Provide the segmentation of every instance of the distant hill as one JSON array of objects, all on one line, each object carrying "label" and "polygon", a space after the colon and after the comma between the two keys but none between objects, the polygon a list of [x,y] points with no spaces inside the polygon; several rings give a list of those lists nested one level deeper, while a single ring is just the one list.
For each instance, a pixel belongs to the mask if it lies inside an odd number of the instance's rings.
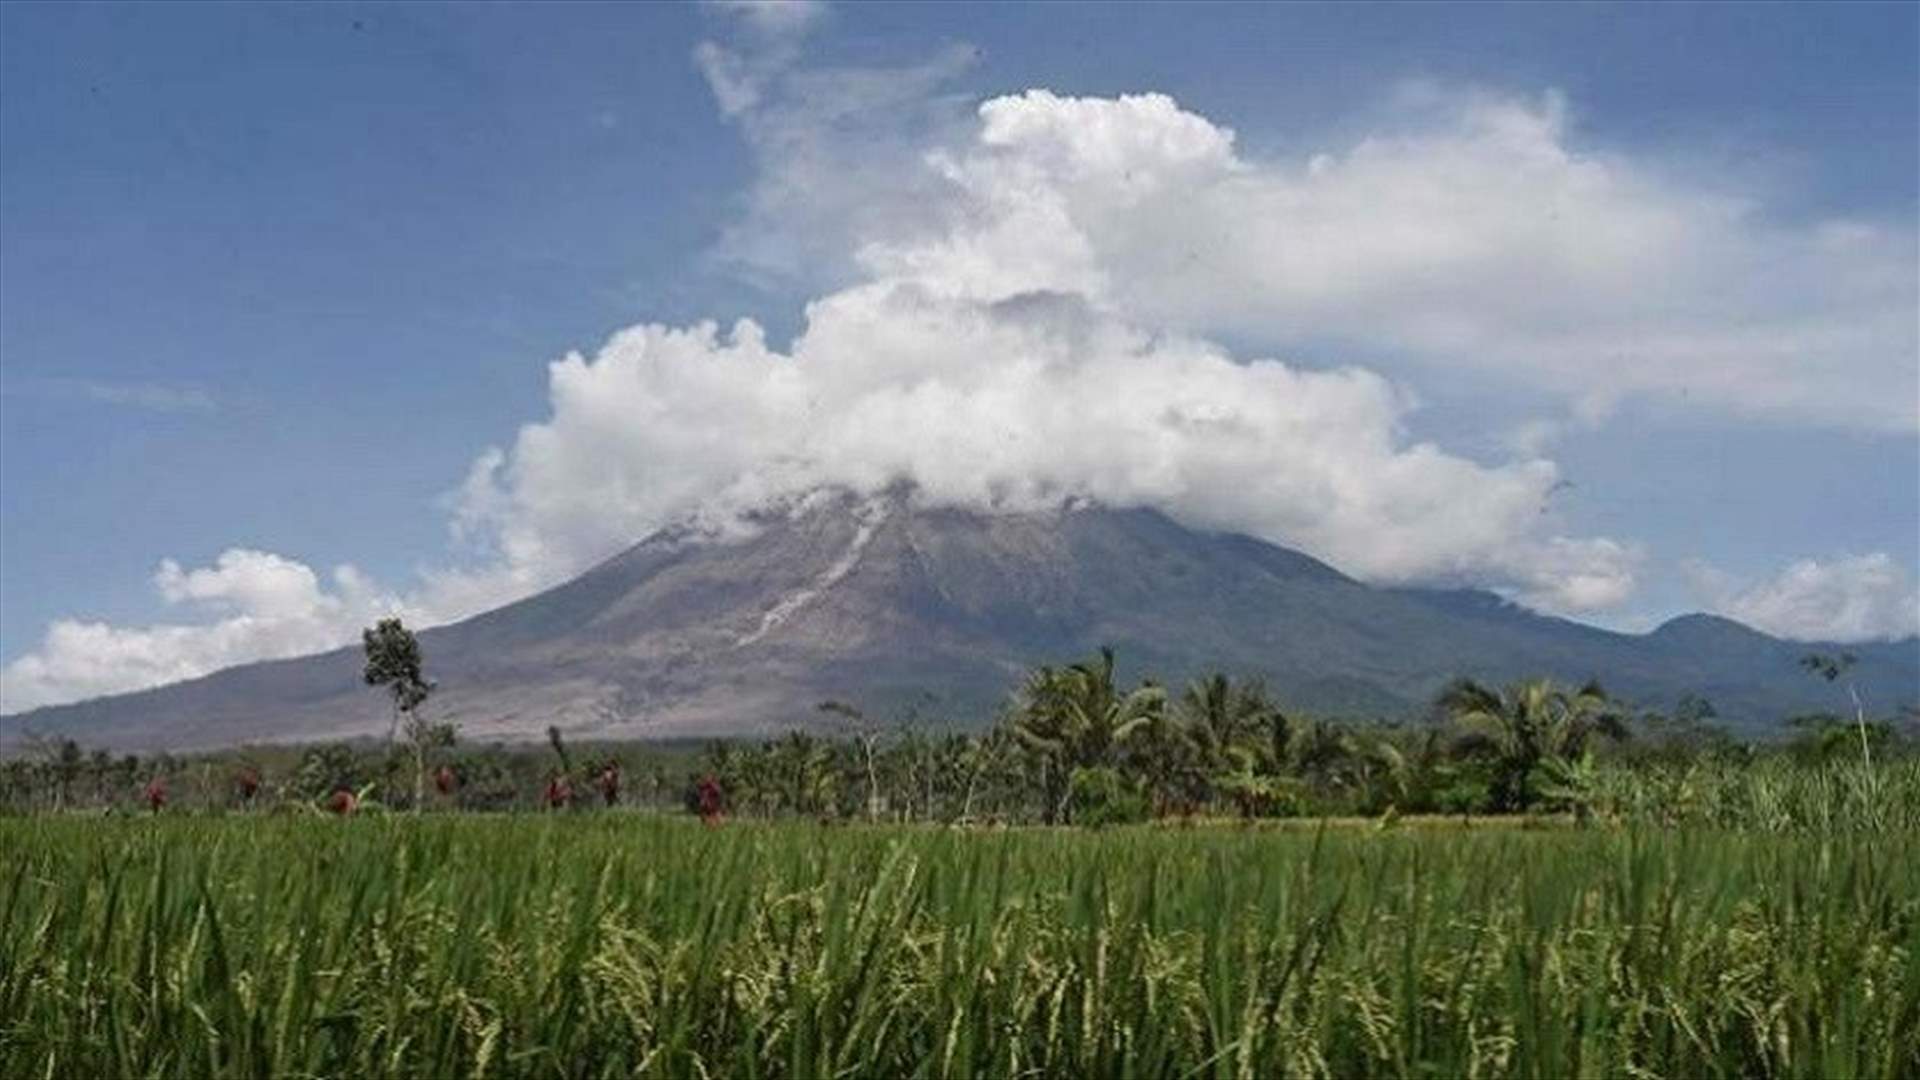
[{"label": "distant hill", "polygon": [[[1244,536],[1193,531],[1152,510],[1087,507],[1002,516],[821,495],[795,511],[768,515],[751,538],[721,541],[676,529],[657,534],[563,585],[468,620],[421,634],[430,674],[440,682],[431,715],[460,723],[468,739],[536,738],[550,723],[583,735],[628,738],[755,733],[818,722],[814,704],[828,697],[852,701],[883,717],[917,704],[931,721],[982,724],[1031,664],[1075,660],[1105,642],[1117,647],[1126,673],[1177,682],[1212,667],[1265,678],[1283,703],[1321,713],[1420,716],[1439,687],[1456,674],[1497,681],[1526,676],[1598,677],[1620,697],[1667,708],[1686,692],[1710,698],[1724,723],[1754,733],[1774,732],[1785,715],[1840,706],[1842,695],[1798,669],[1797,657],[1823,646],[1781,641],[1717,616],[1682,616],[1645,635],[1622,634],[1531,612],[1482,591],[1367,587],[1311,557]],[[356,647],[298,659],[251,664],[170,686],[13,715],[0,722],[0,743],[32,730],[115,747],[184,749],[256,741],[299,741],[385,733],[385,702],[360,682]],[[1920,640],[1845,646],[1860,659],[1855,676],[1870,705],[1883,712],[1920,700]]]}]

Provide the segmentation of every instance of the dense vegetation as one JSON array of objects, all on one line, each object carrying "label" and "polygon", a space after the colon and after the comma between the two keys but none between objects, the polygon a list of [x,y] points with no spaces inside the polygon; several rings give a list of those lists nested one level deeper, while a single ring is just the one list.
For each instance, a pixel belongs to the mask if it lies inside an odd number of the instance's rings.
[{"label": "dense vegetation", "polygon": [[0,897],[0,1076],[987,1076],[1270,1077],[1298,1075],[1487,1076],[1900,1076],[1920,1069],[1920,836],[1821,838],[1696,831],[1431,826],[1301,829],[968,830],[768,824],[705,828],[692,820],[617,813],[582,818],[402,816],[340,821],[187,817],[97,822],[58,816],[0,821],[8,861]]},{"label": "dense vegetation", "polygon": [[[449,726],[423,722],[418,709],[433,686],[421,675],[419,655],[369,631],[368,679],[394,696],[394,729],[387,742],[258,748],[189,758],[117,756],[66,740],[41,741],[36,754],[0,763],[0,810],[517,810],[625,806],[720,815],[880,822],[1116,824],[1166,817],[1261,818],[1404,815],[1566,814],[1576,818],[1768,829],[1911,828],[1920,822],[1920,725],[1867,715],[1799,717],[1772,743],[1740,743],[1715,726],[1711,703],[1690,697],[1667,714],[1628,711],[1595,684],[1568,688],[1541,679],[1496,690],[1460,680],[1438,698],[1430,722],[1395,725],[1310,718],[1278,707],[1263,685],[1212,675],[1173,693],[1149,681],[1127,688],[1116,681],[1113,655],[1031,671],[1001,716],[983,732],[920,715],[880,724],[849,704],[828,701],[811,710],[812,727],[767,740],[689,745],[571,745],[554,729],[546,746],[465,746]],[[1815,675],[1842,679],[1837,660],[1833,664]]]}]

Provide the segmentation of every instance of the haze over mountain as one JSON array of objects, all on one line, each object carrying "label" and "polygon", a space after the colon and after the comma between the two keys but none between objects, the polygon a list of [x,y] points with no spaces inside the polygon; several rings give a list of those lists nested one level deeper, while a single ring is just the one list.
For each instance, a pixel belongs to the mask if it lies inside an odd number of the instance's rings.
[{"label": "haze over mountain", "polygon": [[[1484,591],[1368,587],[1313,558],[1239,534],[1197,532],[1156,511],[1072,504],[1050,512],[999,514],[923,506],[899,490],[874,500],[825,491],[753,518],[744,538],[681,528],[661,531],[561,586],[421,636],[430,674],[441,686],[428,707],[433,719],[457,722],[468,739],[537,738],[550,723],[584,736],[639,738],[758,733],[821,722],[813,706],[827,697],[855,702],[882,718],[916,707],[928,722],[983,725],[1030,665],[1071,661],[1106,643],[1116,646],[1127,674],[1177,682],[1210,668],[1263,677],[1287,706],[1319,712],[1415,718],[1450,677],[1600,679],[1616,694],[1641,706],[1670,707],[1682,693],[1705,695],[1730,726],[1763,735],[1792,713],[1836,708],[1843,696],[1798,669],[1797,658],[1822,646],[1778,640],[1719,616],[1682,616],[1645,635],[1620,634],[1532,612]],[[383,696],[360,683],[360,653],[356,648],[243,666],[164,687],[8,716],[0,742],[15,742],[30,731],[116,747],[185,749],[255,741],[302,741],[383,734],[389,721]],[[1857,685],[1878,713],[1920,700],[1920,639],[1844,647],[1859,657]]]}]

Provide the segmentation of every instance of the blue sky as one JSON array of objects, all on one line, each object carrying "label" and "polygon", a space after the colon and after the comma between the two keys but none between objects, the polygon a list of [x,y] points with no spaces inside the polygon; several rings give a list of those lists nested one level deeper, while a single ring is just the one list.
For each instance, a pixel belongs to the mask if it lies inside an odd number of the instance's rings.
[{"label": "blue sky", "polygon": [[[1196,442],[1117,470],[1035,458],[1003,461],[1011,484],[1031,475],[1303,546],[1370,580],[1484,584],[1591,621],[1636,628],[1703,606],[1785,633],[1879,636],[1912,632],[1920,553],[1920,444],[1913,333],[1920,22],[1912,5],[870,6],[774,13],[691,6],[15,5],[0,6],[0,662],[9,663],[9,708],[193,673],[214,664],[320,646],[382,604],[431,621],[553,580],[662,519],[787,483],[785,444],[743,458],[619,426],[662,408],[754,434],[777,421],[747,401],[643,385],[602,342],[625,326],[718,321],[721,352],[734,319],[754,318],[776,352],[807,335],[806,303],[876,283],[952,290],[956,303],[1085,290],[1091,310],[1146,334],[1198,336],[1239,363],[1268,356],[1325,380],[1223,389],[1229,400],[1315,403],[1380,437],[1328,443],[1329,472],[1237,496],[1234,467],[1269,475],[1319,452],[1282,424],[1237,458]],[[1001,232],[965,239],[1001,260],[986,277],[957,268],[951,221],[1026,213],[1009,169],[1052,169],[1062,146],[1091,156],[1047,180],[1079,200],[1105,150],[1073,141],[1100,127],[1212,212],[1142,235],[1139,214],[1070,222],[1095,262],[1027,280],[1054,253],[1005,248]],[[1422,167],[1497,170],[1503,153],[1549,155],[1537,190],[1516,179],[1514,213],[1560,198],[1583,225],[1548,245],[1423,186]],[[1422,442],[1459,461],[1466,509],[1415,521],[1394,488],[1353,494],[1347,477],[1415,469]],[[870,437],[807,447],[806,479],[854,482],[917,457]],[[1276,251],[1309,225],[1319,257],[1274,270],[1224,236],[1271,227]],[[863,310],[814,331],[813,354],[894,363],[850,328],[875,325]],[[1565,247],[1602,232],[1628,254],[1594,274],[1597,314],[1576,316],[1588,255]],[[1584,340],[1653,341],[1641,318],[1661,318],[1662,360],[1579,349]],[[1547,490],[1524,542],[1487,539],[1461,517],[1507,522]],[[1009,107],[1001,143],[976,106],[1035,87],[1054,93]],[[1366,208],[1373,194],[1447,219],[1448,234]],[[1688,274],[1632,296],[1640,259],[1689,265]],[[1207,276],[1173,277],[1154,248],[1196,247]],[[1429,242],[1470,254],[1406,285]],[[547,366],[573,349],[587,356],[577,383],[578,401]],[[1165,93],[1179,111],[1119,107],[1121,94]],[[1197,139],[1192,160],[1157,157],[1164,133]],[[1395,388],[1387,394],[1329,380],[1356,367]],[[839,420],[870,419],[872,396],[846,401]],[[470,480],[486,448],[500,448],[500,471]],[[936,149],[957,165],[942,181],[927,164]],[[1335,301],[1320,297],[1327,264],[1340,274]],[[1316,215],[1273,225],[1263,207]],[[1231,162],[1207,139],[1231,128]],[[88,632],[47,637],[60,619]]]}]

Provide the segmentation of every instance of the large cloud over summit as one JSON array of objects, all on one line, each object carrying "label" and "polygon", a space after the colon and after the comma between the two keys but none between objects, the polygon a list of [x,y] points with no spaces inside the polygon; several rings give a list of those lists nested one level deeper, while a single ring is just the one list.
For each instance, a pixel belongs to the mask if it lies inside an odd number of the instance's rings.
[{"label": "large cloud over summit", "polygon": [[575,567],[680,515],[725,512],[826,484],[870,491],[907,478],[926,502],[1008,510],[1033,509],[1079,494],[1115,505],[1155,505],[1194,525],[1245,531],[1307,549],[1372,580],[1470,580],[1506,586],[1546,606],[1581,610],[1617,602],[1631,585],[1630,550],[1606,540],[1557,538],[1543,528],[1542,506],[1558,472],[1543,459],[1487,467],[1398,437],[1405,399],[1388,381],[1359,369],[1308,371],[1273,360],[1240,361],[1200,338],[1148,332],[1094,306],[1084,294],[1023,291],[997,297],[945,294],[919,282],[884,279],[843,291],[809,305],[807,327],[786,353],[769,349],[758,326],[639,327],[619,334],[593,359],[570,356],[552,366],[553,417],[524,429],[510,451],[486,457],[465,488],[463,523],[496,539],[508,563]]},{"label": "large cloud over summit", "polygon": [[[1115,505],[1156,505],[1195,525],[1240,530],[1308,550],[1373,581],[1468,581],[1500,587],[1538,605],[1577,612],[1615,605],[1631,591],[1636,552],[1618,541],[1557,535],[1544,505],[1558,472],[1544,459],[1481,464],[1402,437],[1408,394],[1363,369],[1320,369],[1230,354],[1174,314],[1146,299],[1156,279],[1142,276],[1143,236],[1160,227],[1176,238],[1181,204],[1218,198],[1220,185],[1263,182],[1234,152],[1232,134],[1159,95],[1080,100],[1037,91],[984,102],[970,137],[923,156],[914,207],[843,222],[862,281],[810,303],[804,328],[785,352],[769,348],[758,325],[635,328],[614,337],[595,357],[571,356],[552,366],[552,419],[525,428],[512,448],[485,456],[466,486],[461,521],[470,534],[491,537],[520,584],[544,579],[536,567],[574,568],[679,515],[738,507],[826,483],[868,490],[905,478],[929,501],[1021,510],[1084,494]],[[819,157],[782,143],[767,150],[775,176]],[[1188,228],[1173,255],[1214,242]],[[1266,288],[1280,306],[1293,286],[1281,281]]]}]

